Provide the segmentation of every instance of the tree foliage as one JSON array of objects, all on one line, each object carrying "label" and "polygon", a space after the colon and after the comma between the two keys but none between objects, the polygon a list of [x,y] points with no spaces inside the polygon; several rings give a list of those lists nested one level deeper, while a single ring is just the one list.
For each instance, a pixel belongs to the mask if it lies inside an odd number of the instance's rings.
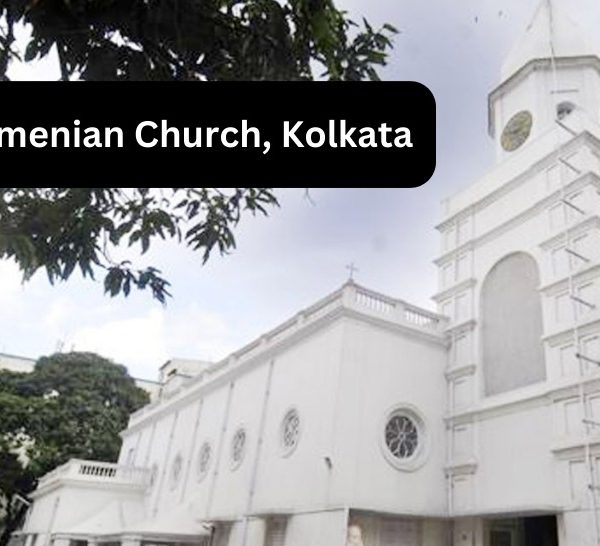
[{"label": "tree foliage", "polygon": [[[9,62],[13,59],[28,61],[44,57],[53,50],[58,53],[62,79],[77,77],[87,80],[283,80],[312,79],[314,66],[321,66],[323,74],[329,79],[346,80],[377,79],[375,66],[385,64],[386,52],[391,46],[390,37],[396,30],[388,24],[376,31],[365,20],[360,28],[333,4],[333,0],[0,0],[0,16],[4,16],[5,24],[0,39],[0,78],[5,78]],[[15,49],[14,24],[29,23],[33,33],[23,53]]]},{"label": "tree foliage", "polygon": [[85,277],[94,279],[99,271],[103,273],[104,291],[112,296],[119,294],[128,295],[132,288],[149,289],[154,297],[163,303],[169,295],[169,283],[154,266],[136,268],[130,260],[117,260],[114,256],[119,253],[117,247],[134,247],[144,255],[157,239],[171,239],[201,253],[203,262],[207,261],[215,248],[223,255],[235,247],[234,229],[244,215],[267,214],[270,208],[279,205],[274,192],[267,188],[238,188],[227,190],[215,188],[172,188],[159,191],[145,188],[0,188],[0,258],[15,259],[27,280],[40,269],[45,270],[51,283],[68,280],[77,267]]},{"label": "tree foliage", "polygon": [[5,501],[4,531],[0,539],[0,546],[6,544],[11,533],[18,525],[23,515],[23,504],[18,501],[18,496],[25,497],[34,489],[38,478],[50,470],[72,458],[112,461],[116,461],[121,443],[119,432],[125,428],[130,414],[149,401],[147,393],[137,387],[123,366],[115,364],[95,354],[75,352],[40,358],[32,373],[17,373],[4,370],[0,372],[0,490]]}]

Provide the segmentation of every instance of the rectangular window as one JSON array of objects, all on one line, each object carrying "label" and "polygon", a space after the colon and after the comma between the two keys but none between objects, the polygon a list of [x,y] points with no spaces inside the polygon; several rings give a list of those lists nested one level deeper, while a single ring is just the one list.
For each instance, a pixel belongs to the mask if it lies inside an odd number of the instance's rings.
[{"label": "rectangular window", "polygon": [[287,520],[284,518],[269,518],[267,521],[265,536],[264,546],[284,546],[287,526]]},{"label": "rectangular window", "polygon": [[581,407],[579,399],[576,399],[565,402],[563,407],[564,413],[564,433],[570,435],[583,433],[583,427]]},{"label": "rectangular window", "polygon": [[442,267],[441,272],[441,283],[443,288],[446,288],[451,285],[454,281],[454,262],[449,262]]},{"label": "rectangular window", "polygon": [[456,461],[463,461],[468,459],[472,454],[473,449],[472,442],[472,429],[471,425],[462,425],[454,427],[453,440],[453,459]]},{"label": "rectangular window", "polygon": [[459,321],[466,320],[469,316],[469,299],[467,293],[463,293],[456,297],[456,319]]},{"label": "rectangular window", "polygon": [[380,534],[380,546],[418,546],[420,542],[419,522],[412,520],[400,520],[384,519],[381,521]]},{"label": "rectangular window", "polygon": [[569,258],[564,246],[560,247],[552,251],[552,262],[553,274],[556,276],[564,276],[568,274],[568,268]]},{"label": "rectangular window", "polygon": [[595,284],[593,281],[577,287],[577,297],[579,298],[578,305],[578,316],[583,316],[593,311],[596,305],[596,297]]},{"label": "rectangular window", "polygon": [[461,511],[465,511],[471,508],[472,503],[471,486],[471,476],[455,476],[452,481],[452,494],[454,511],[460,512]]},{"label": "rectangular window", "polygon": [[454,226],[450,226],[442,233],[442,241],[443,251],[448,251],[452,249],[456,246],[456,232]]},{"label": "rectangular window", "polygon": [[587,474],[584,461],[571,461],[569,464],[569,475],[571,498],[574,502],[579,502],[587,496]]},{"label": "rectangular window", "polygon": [[228,546],[231,532],[232,524],[227,522],[222,522],[217,525],[215,529],[215,533],[213,538],[213,542],[214,546]]},{"label": "rectangular window", "polygon": [[458,222],[458,246],[468,241],[471,237],[471,225],[470,218],[464,218]]},{"label": "rectangular window", "polygon": [[594,335],[582,339],[581,344],[581,348],[583,356],[595,362],[592,362],[585,360],[582,361],[583,366],[586,373],[600,373],[600,366],[596,362],[600,362],[600,336]]},{"label": "rectangular window", "polygon": [[565,201],[567,201],[568,205],[565,205],[566,211],[566,216],[568,221],[572,223],[581,220],[585,216],[586,212],[587,206],[585,202],[585,193],[582,191],[578,191],[570,194],[566,196]]},{"label": "rectangular window", "polygon": [[448,317],[451,321],[454,320],[454,308],[453,301],[451,300],[447,300],[441,304],[441,314]]},{"label": "rectangular window", "polygon": [[454,380],[453,385],[453,405],[455,411],[467,408],[472,404],[472,399],[471,380],[468,376]]},{"label": "rectangular window", "polygon": [[558,349],[559,353],[559,362],[561,375],[564,377],[574,376],[579,374],[579,363],[576,354],[575,346],[571,343],[563,346]]},{"label": "rectangular window", "polygon": [[600,395],[596,395],[592,396],[588,399],[589,410],[591,419],[595,421],[600,421]]},{"label": "rectangular window", "polygon": [[547,191],[551,192],[559,189],[561,185],[561,181],[560,176],[561,176],[560,169],[560,164],[556,164],[546,170]]},{"label": "rectangular window", "polygon": [[549,217],[550,229],[553,231],[561,228],[564,226],[565,214],[563,207],[563,203],[559,203],[549,208]]},{"label": "rectangular window", "polygon": [[457,267],[456,265],[457,272],[456,276],[458,281],[466,279],[470,276],[470,271],[469,254],[463,254],[458,257],[457,262]]},{"label": "rectangular window", "polygon": [[455,365],[465,365],[470,364],[471,357],[470,350],[470,340],[469,333],[464,333],[459,335],[455,338],[454,347],[454,361]]},{"label": "rectangular window", "polygon": [[556,322],[561,323],[573,320],[573,303],[570,296],[568,292],[563,292],[555,297],[555,314]]},{"label": "rectangular window", "polygon": [[589,261],[591,257],[591,252],[590,237],[588,233],[585,233],[573,239],[572,244],[572,248],[578,255],[571,255],[571,264],[574,269],[582,267],[586,265],[586,257]]}]

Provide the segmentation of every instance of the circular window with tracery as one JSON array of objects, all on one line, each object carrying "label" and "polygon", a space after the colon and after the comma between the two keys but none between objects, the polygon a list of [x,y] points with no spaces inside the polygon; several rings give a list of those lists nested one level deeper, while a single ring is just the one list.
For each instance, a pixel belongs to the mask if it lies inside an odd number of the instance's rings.
[{"label": "circular window with tracery", "polygon": [[385,438],[386,444],[391,454],[395,457],[402,460],[412,457],[415,453],[419,444],[419,434],[417,426],[414,421],[405,415],[393,415],[387,422],[385,430]]},{"label": "circular window with tracery", "polygon": [[383,451],[388,461],[394,466],[402,470],[411,470],[417,468],[423,462],[426,440],[424,422],[420,415],[413,408],[401,407],[388,412],[383,429]]},{"label": "circular window with tracery", "polygon": [[243,460],[245,454],[247,437],[246,436],[246,431],[240,427],[235,433],[232,439],[231,450],[231,461],[233,469],[237,468]]},{"label": "circular window with tracery", "polygon": [[210,445],[208,442],[204,442],[199,452],[198,459],[198,479],[201,480],[207,475],[210,465],[212,454],[212,450]]},{"label": "circular window with tracery", "polygon": [[296,409],[290,409],[284,416],[281,426],[281,443],[283,450],[284,456],[292,453],[298,445],[300,433],[300,418]]}]

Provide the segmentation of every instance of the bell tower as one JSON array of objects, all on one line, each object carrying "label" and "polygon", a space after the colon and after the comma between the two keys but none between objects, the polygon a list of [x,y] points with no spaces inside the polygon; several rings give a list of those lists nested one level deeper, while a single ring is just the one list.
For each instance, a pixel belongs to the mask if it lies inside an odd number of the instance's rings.
[{"label": "bell tower", "polygon": [[499,85],[489,94],[489,131],[496,144],[496,162],[482,178],[443,202],[443,219],[440,225],[439,290],[435,297],[441,313],[448,317],[447,414],[447,465],[448,513],[455,518],[453,546],[539,544],[526,534],[543,520],[553,531],[551,546],[600,546],[600,49],[587,39],[565,8],[570,0],[543,0],[502,66]]},{"label": "bell tower", "polygon": [[514,45],[504,62],[501,71],[501,83],[489,94],[489,132],[496,144],[497,160],[501,161],[523,148],[554,128],[556,119],[561,120],[574,113],[570,120],[575,125],[574,129],[581,128],[581,117],[598,124],[600,112],[600,45],[590,37],[586,37],[579,25],[575,23],[566,10],[559,7],[557,0],[544,0],[538,7],[525,32]]}]

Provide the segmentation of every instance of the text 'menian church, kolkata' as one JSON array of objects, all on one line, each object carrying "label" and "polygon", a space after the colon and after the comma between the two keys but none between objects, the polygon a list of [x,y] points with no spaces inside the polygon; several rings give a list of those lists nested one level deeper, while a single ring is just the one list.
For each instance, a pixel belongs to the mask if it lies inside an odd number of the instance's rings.
[{"label": "text 'menian church, kolkata'", "polygon": [[215,364],[172,360],[162,368],[162,397],[131,416],[118,464],[74,460],[42,477],[19,539],[27,546],[149,546],[598,546],[600,542],[600,69],[600,50],[590,46],[570,17],[544,2],[503,66],[501,81],[489,96],[489,131],[497,146],[497,161],[486,176],[443,204],[439,266],[438,314],[359,286],[352,281],[222,361]]}]

